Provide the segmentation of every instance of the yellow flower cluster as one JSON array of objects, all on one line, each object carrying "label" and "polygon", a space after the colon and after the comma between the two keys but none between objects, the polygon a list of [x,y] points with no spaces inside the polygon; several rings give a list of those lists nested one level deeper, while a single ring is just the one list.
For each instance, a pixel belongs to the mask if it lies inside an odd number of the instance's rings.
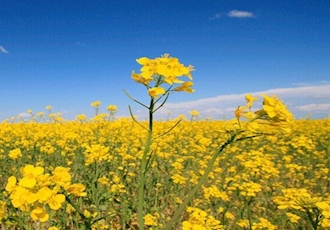
[{"label": "yellow flower cluster", "polygon": [[9,152],[8,156],[12,159],[17,159],[21,157],[22,157],[22,153],[20,149],[18,148],[16,148],[10,151]]},{"label": "yellow flower cluster", "polygon": [[0,223],[3,221],[1,220],[7,218],[7,210],[6,212],[7,206],[5,202],[0,200]]},{"label": "yellow flower cluster", "polygon": [[320,210],[323,217],[321,220],[321,226],[325,228],[330,228],[330,199],[326,201],[318,202],[316,204],[317,208]]},{"label": "yellow flower cluster", "polygon": [[311,208],[316,207],[316,203],[321,201],[323,199],[320,197],[312,197],[312,195],[305,189],[290,188],[290,189],[282,189],[283,195],[284,196],[280,196],[274,197],[274,202],[277,204],[279,209],[294,209],[302,211],[307,208],[307,209]]},{"label": "yellow flower cluster", "polygon": [[219,198],[223,200],[224,201],[229,201],[229,197],[228,196],[225,192],[221,192],[215,185],[213,185],[209,187],[203,187],[204,196],[206,200],[218,199]]},{"label": "yellow flower cluster", "polygon": [[109,155],[109,147],[104,146],[99,144],[93,144],[90,146],[86,144],[82,146],[85,148],[84,154],[85,156],[85,165],[89,165],[93,163],[94,162],[99,162],[97,163],[111,159],[111,155]]},{"label": "yellow flower cluster", "polygon": [[[191,93],[195,91],[191,87],[193,86],[193,82],[189,81],[184,81],[178,78],[180,77],[187,76],[191,81],[192,79],[191,72],[194,70],[192,66],[185,66],[179,62],[179,58],[170,57],[169,53],[158,58],[150,59],[146,57],[142,57],[136,60],[142,66],[139,74],[133,71],[131,77],[138,83],[145,85],[148,89],[149,96],[153,98],[166,94],[170,89],[166,89],[160,85],[166,83],[171,86],[174,84],[182,84],[171,91],[183,91]],[[150,85],[152,81],[154,84]]]},{"label": "yellow flower cluster", "polygon": [[[287,109],[285,104],[275,95],[271,96],[265,95],[267,94],[262,94],[263,100],[263,104],[262,109],[252,112],[251,108],[254,102],[258,99],[249,94],[247,94],[245,98],[247,102],[246,106],[242,106],[237,108],[235,112],[235,115],[237,119],[244,117],[252,121],[258,120],[262,122],[262,124],[267,124],[271,126],[277,126],[288,132],[292,129],[290,126],[293,121],[293,116],[291,112]],[[253,129],[253,125],[251,128]]]},{"label": "yellow flower cluster", "polygon": [[277,228],[276,226],[272,224],[269,220],[260,217],[258,222],[252,224],[252,230],[262,230],[266,229],[271,230],[276,230]]},{"label": "yellow flower cluster", "polygon": [[253,182],[244,182],[240,187],[239,185],[240,194],[245,197],[254,197],[258,194],[257,193],[261,191],[262,187],[261,185]]},{"label": "yellow flower cluster", "polygon": [[160,223],[158,223],[159,214],[157,213],[153,214],[155,215],[147,214],[144,216],[144,224],[147,226],[156,226]]},{"label": "yellow flower cluster", "polygon": [[[11,192],[7,191],[7,195],[3,194],[0,198],[0,217],[3,216],[2,223],[6,229],[18,229],[21,222],[27,222],[31,229],[35,224],[30,215],[31,211],[38,207],[33,213],[34,219],[43,219],[47,217],[44,211],[53,219],[44,223],[40,229],[46,229],[51,225],[63,229],[69,229],[82,221],[75,210],[89,210],[92,214],[99,213],[95,219],[105,216],[104,221],[113,229],[122,229],[123,224],[135,227],[136,218],[135,205],[140,164],[138,160],[142,155],[144,140],[141,127],[126,118],[121,118],[111,122],[104,120],[95,123],[88,119],[83,122],[78,121],[45,123],[38,123],[34,121],[12,123],[4,122],[0,124],[0,159],[1,167],[0,177],[3,192],[10,176],[16,175],[16,186],[24,185],[36,182],[33,188],[18,188],[15,196],[24,189],[36,194],[43,185],[52,191],[57,187],[61,188],[54,194],[63,194],[79,204],[75,209],[65,201],[57,211],[51,209],[46,200],[42,200],[29,204],[30,195],[23,196],[21,203],[27,203],[28,211],[23,211],[19,208],[15,208],[11,200]],[[286,135],[269,135],[236,143],[226,148],[224,154],[217,159],[204,187],[198,191],[195,199],[191,202],[191,206],[207,212],[207,217],[212,216],[228,229],[238,229],[245,224],[249,216],[247,210],[251,210],[251,219],[247,228],[263,224],[258,218],[265,218],[279,229],[313,228],[309,225],[305,210],[292,208],[297,206],[302,207],[312,201],[311,209],[317,209],[324,217],[320,222],[320,226],[327,226],[327,205],[318,202],[328,202],[329,191],[326,185],[329,180],[328,153],[328,144],[330,136],[330,119],[320,120],[295,120],[292,125],[292,132]],[[151,148],[154,155],[150,162],[149,169],[155,179],[147,176],[145,196],[147,204],[153,205],[147,209],[153,217],[157,211],[161,215],[157,220],[159,225],[149,227],[157,229],[161,224],[165,225],[178,204],[184,201],[182,194],[187,194],[205,171],[211,155],[227,138],[227,134],[223,131],[228,126],[228,121],[206,120],[202,117],[197,121],[192,123],[186,120],[181,121],[179,125],[169,133],[155,140]],[[176,122],[177,117],[166,121],[155,121],[154,132],[156,137],[170,129]],[[19,167],[32,163],[35,168],[41,166],[45,170],[40,175],[38,169],[29,177],[20,182],[25,176],[20,175]],[[22,156],[13,162],[9,155],[11,150],[21,149]],[[246,186],[253,182],[261,186],[261,191],[257,192],[253,186]],[[182,216],[188,223],[192,212],[186,212]],[[269,127],[260,125],[259,130],[263,132],[269,132]],[[98,209],[91,200],[95,197],[100,201]],[[300,194],[306,194],[303,202],[296,198]],[[175,225],[172,229],[182,229],[182,222]],[[284,193],[284,189],[305,189]],[[84,165],[90,154],[92,164]],[[20,222],[13,220],[18,216],[23,218]],[[252,189],[251,196],[243,196],[248,194],[248,189]],[[15,206],[19,206],[18,199],[14,198]],[[81,199],[73,195],[87,195]],[[71,179],[77,184],[66,183]],[[66,173],[69,166],[71,177]],[[92,194],[95,190],[100,196]],[[57,168],[58,164],[66,168]],[[13,223],[9,227],[8,219]],[[88,189],[86,194],[83,185]],[[92,170],[97,169],[97,174]]]},{"label": "yellow flower cluster", "polygon": [[224,229],[224,228],[220,221],[215,219],[213,216],[209,215],[204,211],[198,208],[191,207],[187,207],[187,212],[189,213],[189,217],[188,220],[183,222],[182,225],[182,229],[185,230],[214,230],[218,229],[219,230]]},{"label": "yellow flower cluster", "polygon": [[49,215],[47,211],[47,207],[55,211],[60,209],[65,201],[65,195],[61,193],[62,189],[67,190],[69,194],[73,194],[76,196],[86,196],[86,193],[82,192],[85,190],[85,186],[76,184],[71,184],[71,176],[68,168],[60,167],[56,167],[52,172],[52,174],[44,173],[44,168],[39,166],[27,165],[19,169],[23,177],[19,180],[14,176],[9,177],[5,190],[9,193],[9,197],[13,206],[25,212],[30,212],[30,217],[34,220],[42,222],[46,222],[49,218]]}]

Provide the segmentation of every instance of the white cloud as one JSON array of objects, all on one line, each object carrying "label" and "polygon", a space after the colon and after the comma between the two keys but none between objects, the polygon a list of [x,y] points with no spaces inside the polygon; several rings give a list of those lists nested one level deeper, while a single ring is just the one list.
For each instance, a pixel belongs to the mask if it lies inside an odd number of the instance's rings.
[{"label": "white cloud", "polygon": [[302,110],[301,111],[313,113],[318,112],[329,112],[330,114],[330,103],[326,103],[324,104],[309,104],[301,106],[298,106],[294,107],[298,110]]},{"label": "white cloud", "polygon": [[244,11],[233,10],[231,11],[227,14],[229,17],[244,18],[249,18],[254,17],[254,14],[252,12]]},{"label": "white cloud", "polygon": [[24,112],[21,113],[20,112],[18,116],[26,118],[24,117],[31,117],[31,114]]},{"label": "white cloud", "polygon": [[[167,103],[160,109],[156,112],[158,117],[166,117],[170,110],[172,113],[171,117],[175,117],[181,114],[187,114],[192,110],[198,110],[203,117],[221,118],[222,116],[231,117],[237,106],[245,104],[245,94],[250,93],[254,96],[261,97],[261,94],[273,95],[274,94],[280,97],[288,106],[291,111],[299,117],[305,112],[311,112],[313,113],[317,111],[323,112],[325,117],[330,112],[329,103],[324,104],[324,101],[330,101],[330,84],[325,85],[307,86],[300,87],[280,88],[254,92],[247,92],[243,94],[220,95],[216,97],[200,99],[199,100],[176,103]],[[259,107],[261,102],[256,103],[256,107]]]},{"label": "white cloud", "polygon": [[221,16],[222,15],[218,13],[216,14],[212,17],[210,17],[211,20],[220,18]]},{"label": "white cloud", "polygon": [[10,53],[2,46],[0,46],[0,52],[5,53],[5,54]]}]

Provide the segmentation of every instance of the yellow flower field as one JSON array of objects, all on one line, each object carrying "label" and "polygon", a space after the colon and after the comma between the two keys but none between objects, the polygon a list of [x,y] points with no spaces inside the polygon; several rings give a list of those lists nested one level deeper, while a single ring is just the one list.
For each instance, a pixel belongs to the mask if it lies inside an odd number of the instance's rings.
[{"label": "yellow flower field", "polygon": [[[114,104],[107,107],[109,114],[99,113],[101,102],[97,101],[90,103],[95,110],[95,116],[89,120],[84,114],[77,115],[75,120],[67,121],[58,113],[52,113],[52,107],[47,105],[48,114],[42,112],[35,114],[30,110],[31,117],[27,120],[13,117],[0,123],[0,229],[157,229],[209,230],[218,229],[243,229],[247,230],[280,229],[330,229],[330,118],[319,120],[295,120],[282,101],[275,96],[262,95],[262,108],[254,109],[253,104],[258,98],[246,94],[246,105],[237,107],[232,120],[202,120],[197,110],[190,111],[191,119],[180,117],[163,121],[155,121],[153,114],[163,106],[170,94],[183,92],[192,93],[192,66],[185,66],[176,58],[165,55],[155,59],[141,58],[136,61],[142,65],[140,73],[132,73],[133,80],[145,87],[150,101],[148,105],[136,100],[125,91],[126,95],[149,111],[148,121],[138,121],[130,109],[132,118],[118,118],[114,115],[118,109]],[[189,81],[180,80],[182,76],[188,77]]]},{"label": "yellow flower field", "polygon": [[[117,119],[116,121],[45,123],[4,123],[0,124],[1,162],[1,173],[0,178],[2,187],[0,216],[3,229],[15,228],[28,229],[56,227],[60,229],[78,229],[84,224],[79,212],[94,220],[105,217],[91,225],[93,229],[135,229],[137,224],[136,215],[138,176],[144,141],[144,129],[129,119]],[[300,227],[312,229],[311,221],[318,217],[325,229],[330,225],[329,167],[330,163],[330,120],[299,120],[295,122],[292,133],[264,136],[231,144],[216,161],[207,181],[197,193],[175,228],[194,229],[193,225],[204,226],[199,229],[268,229],[296,229]],[[153,156],[150,160],[150,172],[147,176],[145,187],[145,199],[146,205],[145,224],[153,229],[162,229],[178,205],[197,182],[205,169],[211,155],[227,137],[223,131],[229,123],[222,121],[183,121],[169,133],[155,140],[152,146]],[[156,135],[167,130],[175,121],[155,122]],[[20,186],[27,191],[12,192],[14,186]],[[19,183],[12,181],[14,175]],[[69,197],[70,201],[66,200],[63,196]],[[76,205],[76,210],[70,203]]]}]

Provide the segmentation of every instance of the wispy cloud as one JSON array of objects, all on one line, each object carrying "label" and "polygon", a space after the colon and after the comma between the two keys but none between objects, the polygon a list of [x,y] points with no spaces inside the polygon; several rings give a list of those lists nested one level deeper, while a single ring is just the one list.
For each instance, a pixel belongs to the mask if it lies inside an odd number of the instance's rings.
[{"label": "wispy cloud", "polygon": [[300,110],[306,112],[317,112],[315,113],[324,112],[329,112],[330,114],[330,103],[327,103],[323,104],[310,104],[299,106],[294,107],[298,110]]},{"label": "wispy cloud", "polygon": [[252,12],[244,11],[233,10],[227,13],[228,17],[243,18],[248,18],[255,17],[253,13]]},{"label": "wispy cloud", "polygon": [[0,46],[0,52],[7,54],[10,53],[2,46]]},{"label": "wispy cloud", "polygon": [[25,118],[27,117],[31,117],[31,114],[30,114],[26,112],[22,112],[21,114],[20,112],[18,116]]},{"label": "wispy cloud", "polygon": [[222,14],[218,13],[216,14],[208,19],[211,19],[209,20],[217,19],[221,17],[221,15]]},{"label": "wispy cloud", "polygon": [[[330,104],[326,102],[330,101],[330,84],[325,85],[307,86],[298,87],[282,88],[271,89],[263,91],[253,92],[247,92],[243,94],[220,95],[216,97],[200,99],[199,100],[176,103],[166,103],[157,113],[157,117],[166,117],[166,116],[170,110],[172,113],[172,117],[178,116],[180,114],[188,114],[189,111],[197,109],[203,117],[207,117],[220,118],[224,116],[228,117],[232,117],[234,111],[238,105],[243,105],[246,103],[244,98],[245,98],[246,93],[250,93],[254,96],[261,97],[261,94],[273,95],[274,94],[279,96],[287,104],[289,109],[298,117],[302,117],[309,113],[315,114],[316,113],[325,117],[330,113]],[[140,112],[136,115],[141,115],[146,116]],[[261,105],[256,104],[256,108]]]}]

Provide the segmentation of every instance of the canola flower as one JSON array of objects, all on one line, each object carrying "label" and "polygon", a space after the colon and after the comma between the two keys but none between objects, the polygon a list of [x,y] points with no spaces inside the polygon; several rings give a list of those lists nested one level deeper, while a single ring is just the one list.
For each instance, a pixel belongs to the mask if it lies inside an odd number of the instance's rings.
[{"label": "canola flower", "polygon": [[[195,91],[191,87],[193,86],[192,77],[191,73],[194,69],[192,65],[186,66],[181,63],[178,58],[172,57],[168,54],[164,54],[163,56],[154,59],[150,59],[146,57],[142,57],[136,60],[142,66],[140,69],[140,73],[136,73],[133,71],[131,76],[134,81],[138,83],[142,84],[146,86],[150,97],[155,98],[165,94],[170,91],[174,91],[178,92],[182,91],[190,93]],[[190,81],[185,81],[180,78],[187,76]],[[174,84],[181,84],[172,90],[171,88]],[[166,83],[171,87],[164,88]]]},{"label": "canola flower", "polygon": [[[164,54],[163,56],[154,59],[150,59],[146,57],[142,57],[136,60],[142,66],[140,69],[140,73],[135,73],[133,70],[131,77],[136,82],[144,85],[147,89],[150,100],[149,107],[136,100],[126,93],[132,100],[148,109],[149,115],[149,125],[147,128],[136,121],[131,111],[131,115],[134,120],[148,131],[144,150],[141,161],[140,178],[139,182],[138,220],[139,230],[144,229],[144,187],[148,164],[147,158],[150,153],[150,147],[153,141],[153,115],[159,108],[163,106],[171,92],[186,92],[191,93],[195,91],[191,88],[193,85],[191,73],[194,69],[192,65],[186,66],[179,62],[179,58],[172,57],[168,54]],[[156,108],[158,102],[164,95],[165,97],[164,101]],[[185,81],[181,80],[181,77],[188,77],[189,81]],[[164,133],[165,134],[172,130],[178,123]],[[182,84],[173,89],[172,88],[174,84]]]},{"label": "canola flower", "polygon": [[62,189],[67,190],[68,194],[72,194],[75,196],[86,196],[86,193],[82,192],[85,190],[85,186],[81,184],[71,184],[71,176],[69,173],[69,169],[62,167],[57,167],[52,171],[52,175],[48,174],[44,174],[44,168],[39,166],[28,165],[21,168],[20,171],[22,175],[22,178],[17,178],[14,176],[9,177],[5,188],[9,195],[13,207],[17,208],[24,212],[29,212],[31,219],[42,223],[48,221],[49,217],[48,208],[51,210],[57,211],[61,209],[66,199],[65,195],[61,193]]}]

